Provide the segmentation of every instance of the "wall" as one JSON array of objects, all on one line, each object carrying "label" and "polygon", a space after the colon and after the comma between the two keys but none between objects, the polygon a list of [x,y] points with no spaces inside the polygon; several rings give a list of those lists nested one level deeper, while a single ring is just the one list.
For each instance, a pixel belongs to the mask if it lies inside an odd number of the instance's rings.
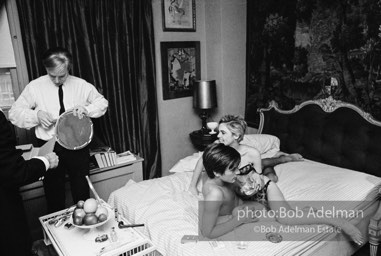
[{"label": "wall", "polygon": [[206,23],[207,65],[208,76],[215,77],[220,90],[218,92],[219,105],[217,115],[219,120],[222,115],[229,113],[243,115],[245,108],[244,102],[246,90],[246,31],[246,0],[237,0],[233,1],[229,0],[209,0],[205,2]]},{"label": "wall", "polygon": [[221,116],[227,113],[238,114],[243,116],[245,108],[246,66],[246,0],[196,0],[196,32],[163,32],[162,23],[162,0],[152,0],[155,36],[157,90],[162,162],[162,176],[168,175],[168,170],[180,159],[191,154],[196,151],[189,138],[189,133],[201,128],[201,121],[197,113],[192,106],[192,97],[181,98],[164,101],[162,93],[161,59],[160,52],[160,41],[200,41],[201,47],[201,79],[214,79],[217,83],[218,108],[213,112],[212,119],[218,121]]}]

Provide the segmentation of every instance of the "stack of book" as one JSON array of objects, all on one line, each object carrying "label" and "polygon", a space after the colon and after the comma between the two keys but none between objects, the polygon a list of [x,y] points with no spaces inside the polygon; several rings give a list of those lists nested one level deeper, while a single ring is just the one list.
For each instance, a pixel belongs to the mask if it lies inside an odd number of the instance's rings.
[{"label": "stack of book", "polygon": [[108,150],[110,151],[95,153],[94,156],[99,167],[101,168],[113,166],[117,164],[116,161],[116,152],[112,150]]},{"label": "stack of book", "polygon": [[90,153],[92,160],[90,160],[100,168],[102,168],[109,167],[134,161],[137,159],[135,155],[129,151],[124,152],[122,153],[116,154],[116,152],[109,147],[101,147],[103,148],[98,148],[94,150]]}]

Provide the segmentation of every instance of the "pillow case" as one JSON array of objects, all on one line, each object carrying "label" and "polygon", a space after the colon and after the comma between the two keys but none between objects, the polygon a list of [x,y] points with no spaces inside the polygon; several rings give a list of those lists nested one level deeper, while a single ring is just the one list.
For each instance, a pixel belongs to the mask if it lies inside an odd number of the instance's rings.
[{"label": "pillow case", "polygon": [[270,153],[274,152],[275,153],[279,151],[280,147],[280,141],[278,137],[268,134],[246,134],[240,144],[244,144],[255,148],[259,151],[261,155]]},{"label": "pillow case", "polygon": [[203,152],[197,152],[199,153],[194,153],[193,155],[185,157],[185,158],[179,160],[179,161],[168,171],[173,173],[180,172],[189,172],[194,171],[194,169],[200,157],[202,157]]},{"label": "pillow case", "polygon": [[[271,157],[276,154],[279,150],[280,146],[280,140],[275,136],[267,134],[246,134],[241,142],[243,144],[256,148],[260,153],[262,158],[267,158]],[[203,152],[199,152],[184,158],[179,161],[168,171],[172,173],[181,172],[190,172],[194,171],[195,165],[196,167],[197,162],[202,155]]]}]

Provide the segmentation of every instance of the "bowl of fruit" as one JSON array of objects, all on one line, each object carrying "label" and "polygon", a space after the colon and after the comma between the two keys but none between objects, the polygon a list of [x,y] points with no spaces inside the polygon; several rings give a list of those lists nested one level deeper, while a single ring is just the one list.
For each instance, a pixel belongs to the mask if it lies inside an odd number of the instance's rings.
[{"label": "bowl of fruit", "polygon": [[71,221],[73,224],[75,226],[82,229],[88,229],[95,228],[101,226],[105,223],[112,218],[113,212],[109,206],[102,204],[93,198],[90,198],[85,201],[81,200],[77,203],[71,217]]}]

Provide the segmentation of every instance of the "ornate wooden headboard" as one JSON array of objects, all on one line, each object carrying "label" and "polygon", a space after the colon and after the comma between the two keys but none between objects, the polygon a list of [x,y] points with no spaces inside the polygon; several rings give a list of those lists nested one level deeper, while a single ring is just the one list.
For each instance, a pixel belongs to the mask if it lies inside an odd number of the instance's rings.
[{"label": "ornate wooden headboard", "polygon": [[286,111],[279,109],[274,101],[270,103],[269,108],[259,110],[260,114],[260,122],[259,133],[270,134],[277,136],[280,140],[281,151],[289,153],[298,153],[302,154],[304,158],[328,164],[359,171],[379,176],[381,176],[381,122],[377,121],[369,114],[360,109],[355,105],[335,100],[330,97],[325,99],[304,102],[296,106],[291,110]]}]

